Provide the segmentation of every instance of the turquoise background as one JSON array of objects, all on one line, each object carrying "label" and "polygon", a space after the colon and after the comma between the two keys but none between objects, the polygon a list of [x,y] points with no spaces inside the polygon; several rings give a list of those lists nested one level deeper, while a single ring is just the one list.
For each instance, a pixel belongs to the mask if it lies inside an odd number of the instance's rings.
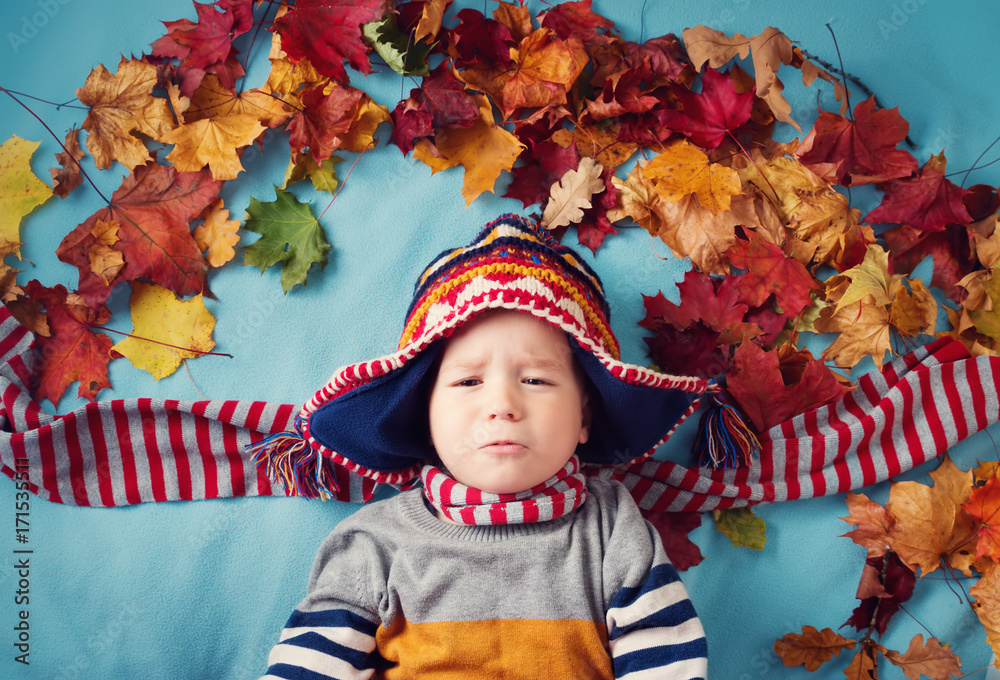
[{"label": "turquoise background", "polygon": [[[64,507],[36,499],[31,504],[31,666],[14,663],[15,604],[13,484],[0,484],[0,677],[60,680],[95,678],[254,678],[265,670],[267,652],[302,593],[316,547],[352,506],[295,499],[244,499],[149,505],[105,510]],[[440,249],[468,241],[481,225],[502,211],[521,211],[521,203],[486,193],[466,209],[460,169],[432,175],[427,167],[386,144],[390,131],[384,127],[378,149],[364,155],[322,222],[334,249],[325,271],[312,270],[308,286],[283,295],[276,268],[262,274],[233,262],[210,275],[217,350],[235,356],[202,358],[160,382],[123,360],[111,364],[112,391],[101,392],[101,398],[148,396],[183,399],[236,398],[301,404],[340,365],[388,353],[394,347],[416,273]],[[837,60],[827,22],[836,33],[845,66],[908,120],[920,163],[945,148],[952,173],[968,169],[999,135],[996,42],[1000,5],[992,1],[809,2],[733,0],[618,2],[596,0],[593,5],[628,39],[645,39],[699,24],[750,36],[773,24],[814,54]],[[711,677],[721,680],[843,677],[844,654],[815,673],[783,667],[771,649],[775,639],[804,625],[838,628],[851,614],[865,552],[845,538],[843,496],[758,507],[768,526],[764,551],[735,548],[706,521],[691,535],[709,559],[683,575],[709,635]],[[0,16],[0,85],[55,102],[67,102],[97,63],[115,71],[120,55],[139,54],[164,31],[161,21],[196,17],[190,0],[28,0],[7,4]],[[639,229],[624,228],[589,259],[606,282],[626,361],[647,363],[638,322],[644,315],[641,295],[662,292],[673,299],[688,263],[668,258],[668,248]],[[76,286],[76,271],[53,256],[61,238],[102,204],[86,184],[65,199],[52,198],[21,223],[26,270],[18,280]],[[904,606],[938,638],[953,645],[968,674],[991,661],[981,628],[969,609],[939,580],[927,580]],[[222,191],[228,208],[239,217],[252,196],[269,201],[287,163],[287,137],[270,132],[263,155],[251,150],[243,159],[247,171]],[[33,159],[34,171],[47,182],[58,146],[34,118],[0,94],[0,141],[12,135],[43,142]],[[802,87],[795,70],[781,70],[795,118],[808,130],[820,106],[835,108],[828,86]],[[354,83],[390,108],[416,84],[384,69]],[[951,454],[964,467],[996,456],[997,427],[958,446]],[[30,105],[60,137],[84,119],[86,111],[34,102]],[[922,628],[902,612],[892,621],[882,643],[901,652]],[[266,80],[268,35],[262,32],[252,51],[251,86]],[[112,297],[112,328],[130,331],[127,290],[122,286]],[[955,182],[998,184],[999,167],[953,176]],[[91,176],[109,196],[125,172],[117,165]],[[299,184],[293,191],[320,213],[330,200]],[[865,213],[879,202],[873,189],[856,189],[853,203]],[[57,408],[61,413],[77,406],[74,386]],[[680,456],[691,434],[682,430],[670,452]],[[458,2],[450,14],[463,6],[492,11],[496,3]],[[884,483],[865,492],[883,502],[889,489]],[[893,680],[904,675],[885,663],[881,678]],[[356,155],[345,154],[337,173],[342,177]],[[925,468],[906,476],[927,481]],[[788,127],[777,135],[789,140],[797,134]],[[1000,157],[995,146],[983,160]],[[929,280],[929,261],[919,272]],[[533,14],[544,5],[530,1]]]}]

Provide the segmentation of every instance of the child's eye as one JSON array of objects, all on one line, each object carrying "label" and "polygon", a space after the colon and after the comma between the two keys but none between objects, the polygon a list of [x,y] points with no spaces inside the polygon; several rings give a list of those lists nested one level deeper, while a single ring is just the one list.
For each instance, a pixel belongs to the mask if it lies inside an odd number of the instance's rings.
[{"label": "child's eye", "polygon": [[547,385],[552,384],[547,380],[540,378],[530,377],[523,380],[524,383],[530,385]]},{"label": "child's eye", "polygon": [[477,378],[464,378],[453,383],[454,386],[465,387],[474,386],[480,384],[481,381]]}]

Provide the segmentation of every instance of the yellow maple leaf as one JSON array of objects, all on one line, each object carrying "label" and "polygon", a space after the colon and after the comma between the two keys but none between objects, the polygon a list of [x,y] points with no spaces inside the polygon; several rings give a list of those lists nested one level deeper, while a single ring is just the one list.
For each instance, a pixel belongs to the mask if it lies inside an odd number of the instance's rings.
[{"label": "yellow maple leaf", "polygon": [[252,143],[265,129],[254,116],[247,114],[235,114],[230,116],[200,119],[180,126],[163,136],[162,142],[176,145],[167,157],[180,172],[195,172],[208,165],[215,180],[234,180],[243,168],[237,150]]},{"label": "yellow maple leaf", "polygon": [[271,128],[281,125],[295,113],[294,109],[282,100],[273,96],[267,87],[248,90],[237,94],[222,85],[217,76],[208,73],[194,93],[184,114],[184,122],[188,123],[207,118],[230,117],[236,115],[249,115],[259,121],[264,127]]},{"label": "yellow maple leaf", "polygon": [[834,316],[831,306],[821,309],[819,318],[813,323],[819,333],[838,333],[837,337],[823,353],[823,359],[827,361],[832,360],[841,368],[851,368],[867,356],[871,356],[877,365],[881,365],[887,351],[891,351],[891,328],[889,322],[889,313],[885,306],[863,301]]},{"label": "yellow maple leaf", "polygon": [[211,337],[215,324],[215,319],[205,307],[200,294],[187,301],[181,301],[171,291],[154,284],[147,284],[136,281],[132,283],[130,306],[133,322],[133,334],[140,337],[128,337],[112,348],[128,358],[134,366],[147,371],[157,380],[174,373],[185,359],[197,357],[216,346]]},{"label": "yellow maple leaf", "polygon": [[465,169],[464,182],[462,193],[468,205],[485,191],[492,191],[496,180],[502,171],[510,171],[524,146],[515,136],[505,129],[495,124],[491,104],[485,96],[476,96],[480,112],[479,118],[468,127],[446,127],[436,132],[433,145],[424,138],[414,146],[414,157],[425,163],[435,172],[460,165]]},{"label": "yellow maple leaf", "polygon": [[651,179],[667,201],[676,202],[688,195],[696,196],[701,205],[713,213],[729,210],[732,196],[742,191],[739,175],[735,170],[710,161],[707,155],[700,149],[686,140],[678,140],[668,145],[664,151],[653,158],[645,167],[645,175]]},{"label": "yellow maple leaf", "polygon": [[441,28],[444,13],[453,0],[430,0],[424,4],[414,35],[414,41],[419,41],[426,38],[435,39]]},{"label": "yellow maple leaf", "polygon": [[390,121],[391,117],[389,110],[385,107],[374,102],[367,94],[363,94],[354,113],[354,117],[349,129],[342,137],[341,148],[353,152],[361,152],[374,147],[377,141],[373,136],[379,124]]},{"label": "yellow maple leaf", "polygon": [[140,60],[129,60],[122,57],[116,74],[111,74],[102,64],[92,70],[83,87],[76,90],[77,97],[90,111],[82,126],[89,134],[86,145],[94,158],[95,167],[107,169],[115,159],[130,170],[149,161],[150,153],[142,141],[132,133],[136,132],[160,141],[177,124],[166,99],[153,97],[152,92],[157,83],[156,66]]},{"label": "yellow maple leaf", "polygon": [[30,163],[31,157],[41,143],[22,139],[14,135],[0,146],[0,243],[5,243],[11,253],[19,257],[20,236],[19,225],[23,218],[52,195],[52,189],[31,171]]},{"label": "yellow maple leaf", "polygon": [[863,263],[830,278],[827,282],[828,290],[832,290],[845,279],[850,281],[849,285],[842,290],[833,313],[841,311],[845,307],[864,300],[869,295],[875,305],[889,305],[892,300],[890,289],[892,277],[888,272],[888,252],[879,245],[870,245],[867,250]]},{"label": "yellow maple leaf", "polygon": [[333,193],[339,184],[335,171],[335,165],[343,160],[337,156],[331,156],[318,165],[312,153],[303,153],[299,154],[293,154],[285,173],[284,181],[280,188],[284,189],[309,177],[314,187],[318,190]]},{"label": "yellow maple leaf", "polygon": [[551,136],[552,141],[567,149],[572,142],[576,141],[576,148],[582,156],[592,157],[604,167],[617,168],[630,158],[638,149],[638,145],[632,142],[623,142],[618,139],[621,127],[621,123],[615,123],[605,126],[590,126],[578,124],[571,130],[563,128],[558,130]]},{"label": "yellow maple leaf", "polygon": [[700,270],[706,273],[729,274],[729,261],[726,251],[736,242],[735,226],[744,222],[730,210],[712,214],[692,193],[675,201],[665,200],[657,183],[648,177],[645,170],[647,164],[640,161],[625,181],[613,176],[612,182],[621,192],[618,198],[620,207],[608,212],[609,220],[614,221],[630,217],[667,244],[675,256],[680,258],[689,257]]},{"label": "yellow maple leaf", "polygon": [[241,224],[238,220],[229,220],[229,210],[224,208],[223,199],[218,199],[202,213],[203,221],[193,230],[193,237],[199,249],[208,251],[206,259],[211,267],[220,267],[235,257],[235,251],[233,247],[241,238],[238,234]]}]

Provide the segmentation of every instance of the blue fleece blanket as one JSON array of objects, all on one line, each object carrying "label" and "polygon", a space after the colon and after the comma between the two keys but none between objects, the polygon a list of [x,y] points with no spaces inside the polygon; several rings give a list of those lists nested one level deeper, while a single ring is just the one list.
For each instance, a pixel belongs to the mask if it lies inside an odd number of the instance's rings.
[{"label": "blue fleece blanket", "polygon": [[[199,678],[246,680],[264,672],[268,650],[302,594],[315,551],[325,535],[355,508],[344,504],[272,498],[173,503],[103,510],[58,506],[34,498],[19,518],[30,525],[30,563],[17,570],[15,485],[3,482],[0,495],[0,677],[44,680]],[[416,273],[443,248],[468,241],[481,225],[501,212],[522,210],[519,202],[486,193],[466,208],[460,169],[437,173],[386,143],[389,131],[383,127],[378,148],[362,157],[322,222],[334,250],[325,271],[311,271],[308,286],[283,295],[275,269],[264,273],[232,263],[210,276],[218,349],[234,358],[206,357],[160,382],[122,360],[111,365],[112,391],[101,397],[226,398],[301,404],[341,364],[379,356],[394,348]],[[908,120],[920,163],[945,148],[952,173],[970,168],[998,134],[995,31],[1000,22],[1000,5],[990,0],[941,3],[911,0],[890,3],[717,0],[689,3],[594,0],[594,10],[610,18],[626,38],[639,40],[701,24],[750,36],[773,24],[813,54],[838,61],[828,24],[836,34],[844,65]],[[843,677],[844,657],[813,674],[783,667],[771,648],[776,638],[808,625],[837,628],[851,615],[865,551],[840,535],[846,532],[844,498],[837,496],[756,508],[767,524],[767,546],[760,552],[734,547],[706,521],[691,535],[708,559],[683,575],[708,633],[711,676],[719,680]],[[190,0],[128,1],[38,0],[7,8],[0,20],[0,85],[54,102],[69,101],[97,63],[114,69],[120,54],[141,53],[164,31],[160,21],[196,17]],[[661,291],[672,300],[688,266],[642,230],[625,228],[589,259],[605,281],[626,361],[648,363],[637,321],[644,316],[642,297]],[[914,634],[934,635],[960,654],[967,674],[992,660],[980,624],[944,582],[919,582],[905,614],[896,615],[881,643],[903,651]],[[65,199],[53,198],[22,224],[24,267],[17,280],[76,286],[76,271],[53,256],[62,237],[101,205],[94,191],[85,185]],[[252,196],[269,201],[287,163],[287,143],[279,139],[244,157],[247,173],[222,192],[233,215],[240,216]],[[43,142],[32,163],[36,174],[47,178],[58,147],[38,121],[0,94],[0,137],[18,136]],[[816,116],[817,91],[826,109],[834,108],[829,87],[803,88],[791,70],[782,73],[794,116],[807,130]],[[387,71],[354,83],[391,108],[415,83]],[[963,468],[996,456],[996,427],[957,446],[952,455]],[[33,101],[32,106],[60,138],[87,112]],[[113,327],[130,331],[127,295],[120,288],[112,297]],[[965,185],[997,183],[997,166],[952,177]],[[865,213],[879,202],[874,189],[854,189],[851,201]],[[105,194],[118,187],[122,168],[94,175]],[[264,61],[248,77],[254,85],[267,78]],[[319,213],[329,199],[302,192]],[[57,407],[62,413],[76,406],[72,389]],[[16,661],[22,636],[30,666]],[[884,667],[883,679],[903,678],[898,668]],[[884,502],[888,485],[865,490]],[[690,433],[681,432],[675,448],[690,442]],[[927,481],[926,468],[906,476]],[[484,3],[458,2],[451,12]],[[919,271],[930,280],[929,261]]]}]

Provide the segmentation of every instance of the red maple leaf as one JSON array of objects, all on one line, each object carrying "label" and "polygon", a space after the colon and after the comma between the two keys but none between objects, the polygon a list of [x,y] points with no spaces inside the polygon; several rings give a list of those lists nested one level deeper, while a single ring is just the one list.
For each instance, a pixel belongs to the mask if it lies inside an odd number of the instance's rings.
[{"label": "red maple leaf", "polygon": [[747,333],[756,334],[757,329],[749,326],[743,320],[748,310],[748,306],[739,302],[738,277],[718,277],[714,279],[703,273],[692,269],[685,273],[684,280],[677,285],[680,296],[680,305],[676,305],[666,299],[660,291],[655,297],[643,296],[647,316],[638,324],[649,329],[658,320],[664,321],[683,331],[695,321],[700,321],[722,334],[720,341],[725,344],[739,342]]},{"label": "red maple leaf", "polygon": [[934,267],[930,285],[944,291],[955,303],[960,303],[966,293],[955,285],[978,266],[978,261],[971,255],[969,230],[953,223],[941,231],[921,233],[906,224],[884,232],[880,235],[885,241],[889,256],[889,261],[893,271],[900,274],[910,274],[929,255],[933,258]]},{"label": "red maple leaf", "polygon": [[591,6],[591,0],[580,0],[562,3],[539,14],[540,26],[554,31],[559,38],[564,40],[574,35],[586,43],[590,43],[601,38],[601,32],[614,31],[614,23],[603,16],[592,11]]},{"label": "red maple leaf", "polygon": [[595,255],[607,236],[618,233],[607,216],[608,211],[617,207],[617,197],[620,190],[610,181],[614,175],[613,168],[605,168],[602,174],[602,179],[605,185],[605,190],[592,199],[593,207],[584,210],[583,218],[577,225],[577,234],[579,243],[589,248]]},{"label": "red maple leaf", "polygon": [[884,634],[887,625],[892,616],[899,610],[901,603],[906,601],[911,597],[916,581],[916,575],[900,559],[895,553],[890,552],[886,555],[867,558],[858,589],[858,597],[861,601],[844,625],[850,625],[860,632],[873,626],[880,636]]},{"label": "red maple leaf", "polygon": [[696,93],[682,86],[673,86],[670,90],[682,108],[655,111],[656,118],[665,128],[687,136],[694,144],[705,149],[713,149],[719,146],[728,133],[732,133],[749,121],[753,107],[755,95],[752,90],[738,94],[733,78],[707,66],[702,75],[702,89],[700,93]]},{"label": "red maple leaf", "polygon": [[389,0],[299,0],[290,10],[275,21],[273,28],[281,37],[282,48],[294,64],[306,56],[319,73],[345,85],[349,81],[343,62],[366,74],[373,72],[368,57],[369,48],[362,38],[360,26],[383,18],[392,9]]},{"label": "red maple leaf", "polygon": [[613,73],[606,78],[602,89],[595,99],[587,101],[587,117],[594,121],[598,121],[631,113],[643,113],[664,105],[664,98],[653,90],[650,85],[653,75],[649,62],[641,61],[636,66]]},{"label": "red maple leaf", "polygon": [[649,355],[662,372],[674,375],[687,375],[707,379],[721,377],[730,366],[727,357],[728,345],[719,346],[719,332],[698,321],[692,323],[684,329],[679,329],[666,321],[658,321],[646,326],[655,332],[655,336],[643,338],[647,345]]},{"label": "red maple leaf", "polygon": [[747,240],[739,239],[727,252],[733,267],[746,270],[746,274],[737,280],[740,301],[750,307],[762,306],[772,293],[780,312],[790,317],[796,316],[806,307],[811,305],[810,292],[821,287],[804,266],[793,258],[787,256],[779,246],[763,240],[755,232],[747,230]]},{"label": "red maple leaf", "polygon": [[292,118],[288,124],[289,140],[292,151],[300,153],[308,147],[317,163],[322,163],[339,147],[345,134],[349,131],[354,120],[354,114],[364,95],[362,91],[349,87],[334,87],[329,94],[324,94],[324,86],[317,86],[303,93],[301,100],[304,108]]},{"label": "red maple leaf", "polygon": [[69,294],[64,286],[45,287],[35,279],[24,286],[26,296],[45,307],[50,336],[36,336],[36,347],[39,353],[34,368],[35,393],[38,399],[48,399],[55,407],[71,383],[79,381],[78,397],[93,401],[101,389],[110,388],[108,377],[108,362],[119,355],[112,350],[113,341],[107,336],[93,332],[90,325],[104,323],[110,315],[103,305],[97,314],[77,297]]},{"label": "red maple leaf", "polygon": [[763,432],[795,416],[839,399],[849,390],[824,363],[816,360],[805,350],[781,357],[778,350],[765,351],[754,342],[745,339],[736,349],[731,369],[727,376],[726,387],[746,415],[750,418],[758,432]]},{"label": "red maple leaf", "polygon": [[950,222],[966,226],[973,221],[962,200],[969,192],[953,183],[945,177],[946,161],[942,153],[930,158],[915,177],[891,181],[886,184],[882,202],[863,219],[868,222],[905,224],[923,232],[942,231]]},{"label": "red maple leaf", "polygon": [[248,30],[252,25],[252,9],[249,0],[221,0],[214,5],[195,4],[198,17],[197,23],[186,19],[163,22],[168,30],[167,34],[153,42],[151,53],[154,62],[160,59],[176,59],[180,62],[176,67],[176,80],[180,81],[182,94],[189,96],[195,91],[207,73],[216,73],[224,87],[235,88],[235,79],[244,74],[242,66],[235,57],[238,53],[233,46],[233,39]]},{"label": "red maple leaf", "polygon": [[551,140],[532,145],[530,149],[523,151],[518,158],[518,164],[512,170],[512,178],[504,197],[519,199],[525,208],[543,201],[548,198],[551,185],[560,180],[567,171],[578,169],[580,158],[575,142],[564,148]]},{"label": "red maple leaf", "polygon": [[445,126],[468,127],[479,117],[479,110],[475,100],[465,89],[443,62],[424,78],[419,88],[412,89],[408,98],[397,105],[391,114],[394,128],[389,141],[399,147],[404,154],[411,150],[416,139],[432,135]]},{"label": "red maple leaf", "polygon": [[[173,167],[157,164],[154,160],[144,166],[138,166],[113,194],[109,205],[97,211],[64,238],[56,252],[58,259],[79,268],[79,292],[88,306],[95,308],[104,303],[117,283],[143,277],[171,290],[179,296],[187,296],[203,292],[208,265],[191,235],[190,224],[217,198],[223,182],[214,180],[207,168],[197,172],[178,173]],[[125,266],[107,285],[91,271],[90,250],[98,242],[92,232],[98,220],[119,223],[118,241],[113,247],[124,255]]]},{"label": "red maple leaf", "polygon": [[679,512],[647,511],[643,510],[642,514],[645,519],[652,524],[659,534],[668,557],[675,568],[679,571],[683,571],[702,562],[704,557],[700,550],[699,546],[691,541],[688,534],[701,525],[702,513],[698,512]]},{"label": "red maple leaf", "polygon": [[460,68],[471,65],[482,64],[504,66],[510,61],[510,50],[515,41],[508,27],[498,21],[485,17],[479,10],[463,9],[455,15],[460,23],[450,32],[451,42],[449,52],[454,58],[456,67]]},{"label": "red maple leaf", "polygon": [[[917,169],[917,161],[910,153],[895,148],[908,135],[909,123],[899,115],[897,108],[877,110],[873,96],[855,106],[853,121],[833,113],[821,110],[814,126],[796,150],[796,155],[806,167],[831,163],[837,166],[835,174],[838,183],[846,186],[884,182],[913,174]],[[825,175],[821,168],[817,174]]]}]

